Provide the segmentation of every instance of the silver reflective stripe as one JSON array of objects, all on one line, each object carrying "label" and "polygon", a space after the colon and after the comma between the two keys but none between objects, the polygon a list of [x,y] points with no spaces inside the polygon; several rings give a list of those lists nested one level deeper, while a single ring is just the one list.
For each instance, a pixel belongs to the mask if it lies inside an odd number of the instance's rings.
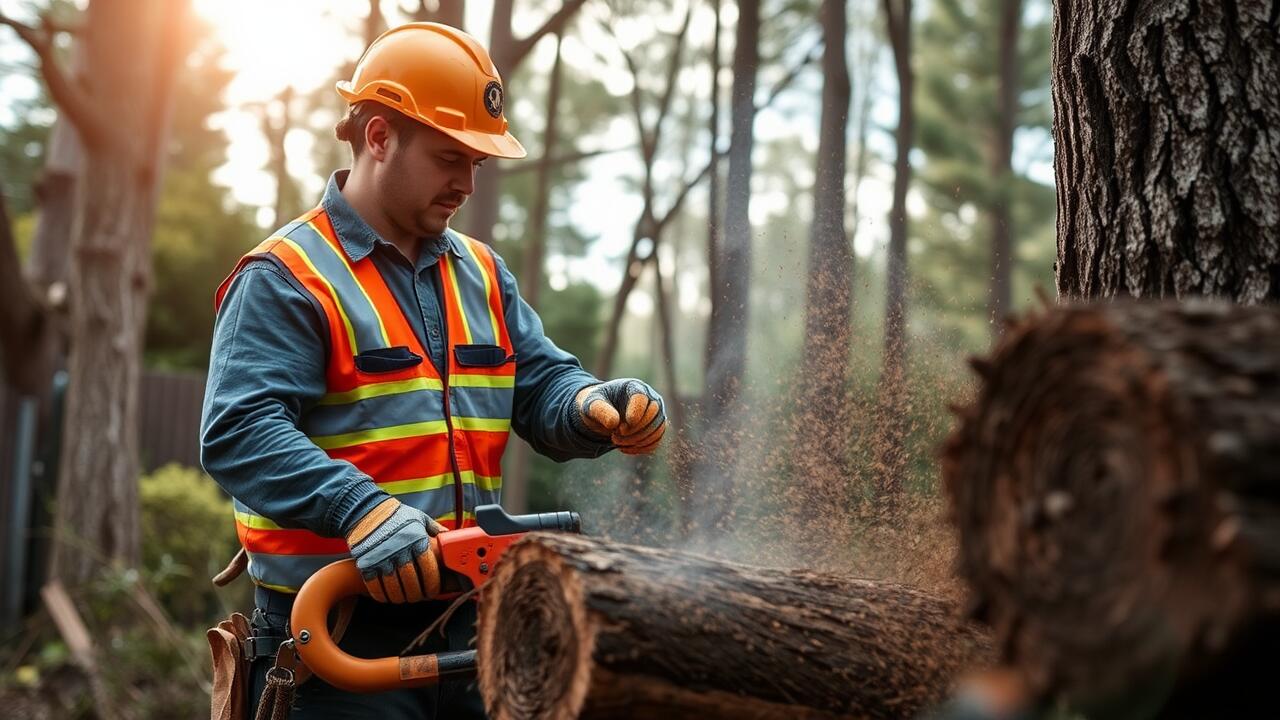
[{"label": "silver reflective stripe", "polygon": [[497,345],[498,343],[488,301],[487,290],[491,281],[483,271],[474,255],[476,251],[465,238],[458,238],[467,251],[462,259],[451,258],[464,311],[471,334],[470,343],[475,344]]},{"label": "silver reflective stripe", "polygon": [[465,417],[503,419],[511,418],[514,393],[514,388],[498,388],[451,386],[451,407],[454,415]]},{"label": "silver reflective stripe", "polygon": [[320,569],[333,562],[350,557],[350,554],[328,555],[277,555],[262,553],[249,553],[249,563],[248,572],[255,584],[275,590],[295,593],[310,576]]},{"label": "silver reflective stripe", "polygon": [[293,230],[285,240],[294,244],[296,249],[300,249],[313,269],[327,281],[337,296],[338,302],[355,335],[356,353],[391,346],[383,324],[372,301],[357,281],[342,251],[329,243],[311,223]]},{"label": "silver reflective stripe", "polygon": [[398,425],[440,420],[443,416],[443,393],[438,390],[417,390],[373,397],[342,405],[316,405],[307,412],[301,422],[302,431],[309,436],[330,436],[384,427],[391,423]]}]

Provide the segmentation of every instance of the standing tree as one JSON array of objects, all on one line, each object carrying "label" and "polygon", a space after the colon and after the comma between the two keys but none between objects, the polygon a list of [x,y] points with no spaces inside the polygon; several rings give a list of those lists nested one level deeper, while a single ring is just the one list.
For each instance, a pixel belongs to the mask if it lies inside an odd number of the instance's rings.
[{"label": "standing tree", "polygon": [[[850,338],[852,322],[854,256],[845,228],[847,130],[851,91],[845,40],[848,28],[846,0],[823,0],[821,14],[824,47],[822,105],[813,194],[813,217],[810,235],[805,312],[805,337],[799,379],[801,389],[793,456],[796,477],[810,478],[810,483],[796,483],[796,501],[810,507],[844,507],[850,474],[848,437],[845,398],[850,378]],[[829,547],[833,543],[814,543]]]},{"label": "standing tree", "polygon": [[887,261],[887,294],[884,331],[884,355],[878,402],[878,436],[875,443],[876,461],[876,489],[882,496],[891,497],[900,491],[907,465],[905,453],[906,418],[906,357],[907,223],[906,198],[911,178],[910,152],[914,136],[914,76],[911,66],[912,0],[882,0],[888,35],[894,58],[899,85],[899,116],[896,134],[896,153],[893,203],[889,218],[890,236]]},{"label": "standing tree", "polygon": [[[915,234],[924,253],[911,274],[917,281],[912,296],[917,306],[942,320],[951,334],[946,340],[955,346],[982,347],[1003,328],[1002,320],[1011,312],[1015,277],[1024,288],[1032,281],[1048,282],[1047,273],[1028,278],[1032,265],[1027,256],[1051,230],[1053,189],[1012,168],[1012,149],[1016,130],[1031,131],[1047,140],[1050,129],[1048,0],[978,0],[977,2],[933,2],[919,23],[917,55],[921,58],[917,100],[917,144],[926,159],[916,174],[928,206]],[[1048,271],[1050,260],[1040,256],[1033,267]],[[990,322],[981,327],[972,319],[984,314]],[[1026,23],[1022,16],[1043,18]]]},{"label": "standing tree", "polygon": [[1280,92],[1280,46],[1276,0],[1237,3],[1206,3],[1172,0],[1151,7],[1137,0],[1108,0],[1092,4],[1055,2],[1053,68],[1058,219],[1057,287],[1061,297],[1146,297],[1214,295],[1249,303],[1280,299]]},{"label": "standing tree", "polygon": [[740,0],[732,64],[733,84],[730,103],[730,143],[724,226],[714,266],[714,285],[710,287],[711,314],[707,330],[707,361],[703,407],[706,430],[698,476],[707,484],[697,489],[708,500],[698,529],[714,535],[723,532],[733,498],[730,483],[739,410],[736,405],[745,379],[752,235],[749,215],[756,106],[754,99],[759,61],[760,0]]},{"label": "standing tree", "polygon": [[133,564],[138,559],[137,448],[137,393],[149,279],[150,243],[169,114],[169,98],[173,75],[184,59],[186,2],[148,0],[111,2],[94,0],[85,11],[81,51],[91,82],[73,83],[55,56],[52,28],[33,27],[0,15],[36,53],[51,98],[78,132],[84,152],[73,214],[69,290],[69,335],[73,340],[68,364],[69,380],[58,493],[52,573],[72,583],[88,580],[95,567],[95,554]]},{"label": "standing tree", "polygon": [[[505,0],[494,3],[490,29],[489,50],[493,62],[508,84],[539,41],[549,33],[561,33],[586,0],[564,0],[559,9],[534,31],[525,37],[516,37],[512,25],[514,0]],[[494,163],[489,163],[477,172],[475,192],[469,202],[463,221],[468,234],[485,242],[492,242],[493,228],[498,219],[500,203],[501,177]]]}]

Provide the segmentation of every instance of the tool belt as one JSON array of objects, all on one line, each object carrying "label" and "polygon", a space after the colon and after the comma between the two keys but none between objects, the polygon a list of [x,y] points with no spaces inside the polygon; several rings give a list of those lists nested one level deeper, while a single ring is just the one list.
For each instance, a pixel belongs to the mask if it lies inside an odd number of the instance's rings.
[{"label": "tool belt", "polygon": [[[260,609],[255,609],[252,623],[243,613],[235,612],[206,633],[212,655],[213,677],[211,692],[211,720],[248,720],[252,664],[259,659],[271,657],[276,660],[266,675],[266,684],[253,716],[255,720],[282,720],[288,716],[297,687],[312,676],[298,656],[286,629],[274,630]],[[243,548],[226,568],[213,579],[215,585],[224,586],[240,575],[248,563]],[[352,606],[338,607],[338,621],[333,634],[340,639],[352,614]]]}]

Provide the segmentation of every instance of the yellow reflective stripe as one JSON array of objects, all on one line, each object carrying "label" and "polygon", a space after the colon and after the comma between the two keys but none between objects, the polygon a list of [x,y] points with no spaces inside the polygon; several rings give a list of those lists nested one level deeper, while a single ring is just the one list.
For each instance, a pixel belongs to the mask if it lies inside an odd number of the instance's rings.
[{"label": "yellow reflective stripe", "polygon": [[263,582],[255,578],[253,580],[255,585],[268,589],[289,594],[296,594],[299,592],[300,588]]},{"label": "yellow reflective stripe", "polygon": [[430,390],[443,391],[443,384],[439,379],[431,378],[412,378],[407,380],[394,381],[364,385],[345,392],[327,394],[316,404],[321,405],[336,405],[347,404],[371,398],[423,390]]},{"label": "yellow reflective stripe", "polygon": [[515,376],[468,375],[464,374],[451,374],[450,379],[450,384],[455,387],[509,388],[514,388],[515,382]]},{"label": "yellow reflective stripe", "polygon": [[335,435],[310,437],[311,441],[320,448],[326,450],[353,446],[367,443],[443,433],[447,432],[447,423],[443,420],[434,420],[415,423],[363,430]]},{"label": "yellow reflective stripe", "polygon": [[492,282],[484,264],[480,260],[473,246],[473,241],[468,238],[464,237],[463,243],[473,258],[483,279],[485,290],[485,305],[489,314],[493,332],[494,343],[497,344],[500,337],[498,329],[498,321],[490,300],[492,287]]},{"label": "yellow reflective stripe", "polygon": [[339,298],[338,294],[329,281],[323,274],[318,271],[307,254],[298,243],[288,238],[283,237],[279,239],[295,251],[311,271],[327,288],[346,330],[353,353],[357,354],[361,351],[357,344],[354,329]]},{"label": "yellow reflective stripe", "polygon": [[494,491],[500,489],[502,485],[502,480],[501,476],[493,477],[474,475],[474,483],[478,489],[486,491]]},{"label": "yellow reflective stripe", "polygon": [[467,344],[473,344],[472,334],[470,329],[466,311],[461,294],[461,289],[458,280],[452,257],[447,253],[443,256],[446,261],[445,265],[450,277],[453,290],[454,300],[459,316],[462,320],[463,330],[463,335]]},{"label": "yellow reflective stripe", "polygon": [[[440,522],[442,522],[455,519],[456,513],[452,511],[435,517],[433,518]],[[464,524],[468,520],[474,520],[475,516],[474,512],[468,511],[464,511],[463,520]]]},{"label": "yellow reflective stripe", "polygon": [[508,418],[499,419],[466,417],[459,417],[455,416],[452,418],[455,429],[467,431],[480,431],[503,432],[509,431],[512,421]]},{"label": "yellow reflective stripe", "polygon": [[391,343],[381,316],[376,305],[368,294],[366,290],[357,277],[345,253],[332,245],[327,238],[312,221],[306,222],[318,237],[322,238],[326,247],[338,257],[339,261],[348,272],[354,283],[368,303],[378,324],[381,337],[385,347],[389,347]]},{"label": "yellow reflective stripe", "polygon": [[282,529],[278,524],[265,517],[253,514],[236,511],[234,513],[236,521],[249,528],[259,530],[277,530]]},{"label": "yellow reflective stripe", "polygon": [[393,495],[399,495],[417,492],[439,489],[452,483],[453,477],[452,473],[445,473],[440,475],[379,483],[377,487]]}]

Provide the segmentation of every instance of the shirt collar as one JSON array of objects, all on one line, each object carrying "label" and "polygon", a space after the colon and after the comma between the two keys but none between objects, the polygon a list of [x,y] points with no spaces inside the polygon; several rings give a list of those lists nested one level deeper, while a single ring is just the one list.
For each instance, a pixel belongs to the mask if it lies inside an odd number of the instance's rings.
[{"label": "shirt collar", "polygon": [[[370,255],[377,243],[391,244],[379,236],[350,205],[341,192],[349,174],[350,170],[339,170],[332,174],[326,186],[320,205],[327,215],[345,252],[354,263]],[[447,248],[460,258],[466,250],[462,247],[462,240],[454,230],[448,229],[441,235],[424,238],[419,263],[433,264]]]}]

